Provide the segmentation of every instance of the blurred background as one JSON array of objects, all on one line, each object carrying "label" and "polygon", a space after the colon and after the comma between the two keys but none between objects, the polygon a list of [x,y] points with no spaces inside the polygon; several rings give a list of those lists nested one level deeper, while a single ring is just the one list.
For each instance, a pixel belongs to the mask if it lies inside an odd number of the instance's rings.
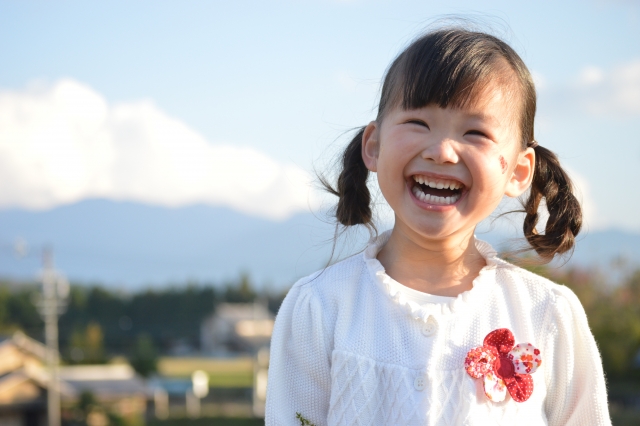
[{"label": "blurred background", "polygon": [[[640,4],[637,0],[516,3],[512,1],[406,1],[328,0],[249,2],[162,1],[54,2],[0,1],[0,424],[45,425],[51,377],[59,376],[62,425],[261,424],[268,364],[268,344],[279,303],[295,280],[326,265],[331,258],[334,229],[326,214],[334,201],[317,190],[316,171],[328,173],[350,130],[374,119],[381,76],[395,55],[424,29],[452,16],[464,17],[508,41],[519,52],[535,76],[539,97],[536,140],[557,153],[574,178],[587,218],[573,258],[533,269],[575,290],[584,305],[603,356],[615,424],[640,424],[640,191],[629,187],[640,180]],[[518,239],[519,218],[493,219],[481,225],[478,236],[507,251]],[[356,232],[339,242],[334,260],[357,251],[367,239],[367,232]],[[59,342],[60,369],[49,370],[45,342]],[[391,216],[380,198],[376,212],[382,229],[391,226]],[[50,334],[57,324],[59,339]]]}]

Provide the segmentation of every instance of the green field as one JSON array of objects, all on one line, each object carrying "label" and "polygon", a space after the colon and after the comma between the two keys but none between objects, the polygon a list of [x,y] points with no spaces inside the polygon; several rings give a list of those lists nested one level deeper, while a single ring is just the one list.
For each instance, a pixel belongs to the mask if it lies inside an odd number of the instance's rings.
[{"label": "green field", "polygon": [[253,359],[249,357],[233,358],[229,359],[207,358],[193,358],[163,357],[158,360],[158,373],[163,376],[173,378],[190,378],[192,374],[195,370],[202,370],[209,374],[209,383],[211,387],[228,387],[232,388],[253,387]]},{"label": "green field", "polygon": [[264,425],[264,420],[262,419],[214,418],[203,418],[194,420],[186,419],[175,419],[160,421],[159,420],[149,421],[146,426],[259,426]]},{"label": "green field", "polygon": [[[161,421],[149,421],[146,426],[259,426],[264,425],[263,419],[243,419],[221,418],[203,418],[195,420],[181,419],[176,419]],[[636,426],[640,425],[640,412],[636,411],[630,411],[612,410],[612,416],[613,426]]]},{"label": "green field", "polygon": [[614,406],[609,409],[611,410],[612,422],[613,426],[636,426],[640,425],[640,411],[636,410],[630,410],[616,409]]}]

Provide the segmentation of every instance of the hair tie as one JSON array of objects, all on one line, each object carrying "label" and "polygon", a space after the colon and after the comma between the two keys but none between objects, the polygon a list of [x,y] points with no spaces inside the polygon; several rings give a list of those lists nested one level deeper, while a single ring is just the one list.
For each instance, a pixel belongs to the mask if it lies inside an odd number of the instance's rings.
[{"label": "hair tie", "polygon": [[528,145],[528,147],[535,149],[535,148],[539,146],[538,142],[536,140],[532,140]]}]

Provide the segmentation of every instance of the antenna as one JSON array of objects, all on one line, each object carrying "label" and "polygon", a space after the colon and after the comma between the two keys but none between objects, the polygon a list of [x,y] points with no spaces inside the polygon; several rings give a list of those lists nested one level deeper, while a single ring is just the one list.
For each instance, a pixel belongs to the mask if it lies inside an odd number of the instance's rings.
[{"label": "antenna", "polygon": [[59,361],[58,332],[58,317],[65,312],[70,288],[67,279],[54,267],[53,250],[50,246],[42,249],[42,270],[38,279],[42,283],[41,294],[37,294],[34,302],[45,323],[45,338],[47,349],[47,365],[49,372],[49,377],[47,398],[48,426],[60,426],[61,419],[60,412]]}]

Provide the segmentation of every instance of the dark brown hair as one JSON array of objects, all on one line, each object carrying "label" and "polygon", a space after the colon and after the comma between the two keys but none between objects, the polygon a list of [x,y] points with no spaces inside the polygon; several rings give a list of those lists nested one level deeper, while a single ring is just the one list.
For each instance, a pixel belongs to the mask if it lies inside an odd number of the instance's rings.
[{"label": "dark brown hair", "polygon": [[[508,44],[490,34],[458,28],[449,28],[430,32],[413,41],[392,63],[385,76],[378,108],[377,121],[381,121],[388,110],[399,105],[405,109],[416,109],[429,105],[458,108],[468,107],[489,83],[497,82],[514,94],[515,101],[520,103],[519,125],[522,151],[532,145],[536,155],[534,176],[528,199],[524,203],[524,235],[531,246],[543,260],[549,261],[557,254],[564,253],[572,249],[582,222],[581,208],[573,193],[572,183],[553,152],[536,144],[534,137],[534,123],[536,108],[536,91],[530,72],[520,57]],[[358,130],[341,157],[341,170],[335,188],[321,177],[321,182],[327,191],[339,197],[335,213],[337,221],[346,227],[361,224],[373,229],[371,203],[371,196],[367,187],[368,171],[361,157],[361,148],[364,126]],[[535,229],[539,219],[538,209],[543,198],[549,215],[543,235]]]}]

